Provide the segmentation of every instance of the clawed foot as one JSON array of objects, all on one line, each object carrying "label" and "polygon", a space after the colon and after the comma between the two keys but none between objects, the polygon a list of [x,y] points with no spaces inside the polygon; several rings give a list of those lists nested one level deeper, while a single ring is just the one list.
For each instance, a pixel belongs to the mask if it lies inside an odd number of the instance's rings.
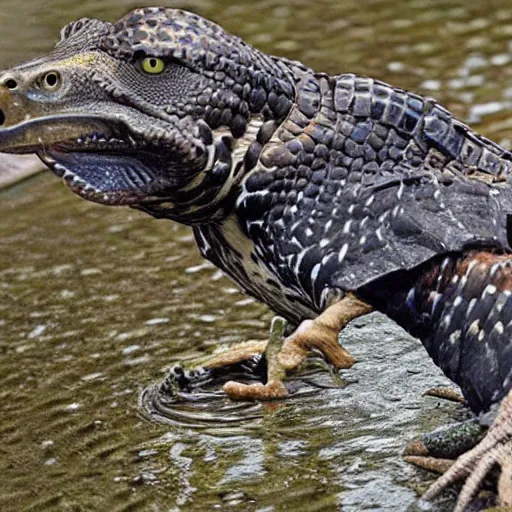
[{"label": "clawed foot", "polygon": [[292,372],[301,366],[307,358],[312,348],[316,348],[321,351],[327,361],[334,367],[338,369],[346,369],[351,368],[356,361],[354,357],[345,349],[340,345],[337,339],[337,333],[328,332],[324,326],[313,320],[304,320],[294,333],[285,340],[278,355],[279,363],[285,371]]},{"label": "clawed foot", "polygon": [[301,368],[312,350],[318,350],[330,365],[337,369],[350,368],[356,360],[338,343],[338,334],[351,320],[373,311],[370,306],[353,295],[349,294],[328,308],[314,320],[305,320],[288,338],[284,337],[286,321],[279,317],[275,317],[272,323],[269,340],[249,342],[235,346],[206,361],[201,369],[189,373],[175,368],[168,380],[182,390],[198,388],[210,382],[217,381],[214,375],[225,374],[238,367],[242,366],[255,357],[266,364],[266,374],[255,384],[246,384],[232,380],[225,383],[223,389],[232,400],[267,400],[285,397],[288,393],[284,381],[287,375]]},{"label": "clawed foot", "polygon": [[[162,386],[164,391],[170,392],[183,391],[189,392],[200,389],[214,382],[218,384],[224,380],[223,390],[232,400],[267,400],[285,397],[288,393],[283,381],[287,373],[279,363],[279,354],[282,348],[286,326],[286,321],[280,317],[275,317],[272,322],[268,342],[249,342],[241,344],[210,359],[201,367],[190,370],[184,370],[180,365],[172,368],[168,377]],[[266,383],[260,382],[249,384],[226,379],[238,376],[246,380],[255,378]]]},{"label": "clawed foot", "polygon": [[337,370],[350,368],[355,362],[355,358],[338,343],[338,333],[353,319],[366,314],[372,311],[372,307],[351,294],[348,295],[328,308],[314,320],[305,320],[300,325],[289,337],[283,339],[285,325],[284,320],[277,317],[273,321],[269,341],[265,349],[268,371],[266,384],[256,384],[246,385],[235,382],[228,382],[224,387],[225,392],[234,400],[265,400],[285,397],[288,393],[283,381],[286,375],[299,369],[304,363],[312,350],[318,350],[329,364]]},{"label": "clawed foot", "polygon": [[374,311],[372,307],[352,294],[347,294],[344,298],[332,305],[314,320],[305,320],[290,337],[286,339],[279,354],[279,362],[286,371],[292,371],[298,368],[305,360],[312,349],[318,349],[330,364],[337,369],[348,369],[357,361],[350,353],[339,344],[338,339],[339,332],[354,319]]},{"label": "clawed foot", "polygon": [[478,491],[483,481],[494,466],[499,466],[501,471],[498,483],[498,504],[503,507],[512,507],[512,392],[504,398],[498,412],[496,419],[481,442],[474,448],[459,457],[446,473],[437,480],[424,495],[422,499],[427,500],[433,499],[458,480],[466,479],[458,499],[455,512],[463,512],[469,505],[471,501]]}]

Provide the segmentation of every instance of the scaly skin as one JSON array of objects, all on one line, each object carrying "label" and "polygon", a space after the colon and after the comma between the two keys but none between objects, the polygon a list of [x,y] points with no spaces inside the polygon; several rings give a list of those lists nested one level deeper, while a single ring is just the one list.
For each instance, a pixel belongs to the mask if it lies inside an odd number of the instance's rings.
[{"label": "scaly skin", "polygon": [[[314,71],[299,63],[268,56],[203,18],[180,10],[153,8],[135,10],[114,24],[84,19],[66,26],[53,53],[0,73],[0,151],[36,154],[81,197],[107,205],[125,205],[192,226],[201,254],[220,268],[246,292],[267,304],[293,326],[342,310],[331,325],[343,325],[342,317],[351,317],[339,304],[352,293],[368,308],[378,307],[422,339],[434,360],[461,387],[472,409],[485,409],[506,396],[510,368],[505,323],[497,321],[508,309],[488,318],[487,296],[479,295],[469,314],[469,303],[462,319],[453,298],[416,273],[446,256],[456,275],[471,248],[479,247],[499,263],[499,252],[510,252],[512,199],[510,153],[476,134],[435,102],[375,80],[347,74],[332,76]],[[417,294],[431,288],[427,297],[401,296],[394,281],[397,275],[420,279]],[[375,283],[386,281],[389,293],[381,297]],[[495,274],[489,271],[484,277],[492,284]],[[445,268],[437,271],[444,287]],[[479,276],[468,278],[468,283],[479,283]],[[460,335],[451,327],[465,325]],[[428,308],[418,317],[419,306]]]},{"label": "scaly skin", "polygon": [[[473,245],[508,247],[507,213],[512,211],[512,190],[508,182],[512,165],[510,152],[479,136],[435,102],[372,79],[347,74],[335,76],[318,73],[296,62],[266,55],[211,22],[184,11],[160,8],[134,10],[114,24],[84,19],[66,26],[53,53],[0,73],[0,151],[20,153],[34,152],[81,197],[109,205],[126,204],[160,217],[192,225],[200,252],[239,284],[244,291],[264,302],[296,328],[303,319],[312,319],[349,292],[393,271],[413,268],[439,254]],[[145,60],[163,59],[161,72],[154,74],[144,71]]]}]

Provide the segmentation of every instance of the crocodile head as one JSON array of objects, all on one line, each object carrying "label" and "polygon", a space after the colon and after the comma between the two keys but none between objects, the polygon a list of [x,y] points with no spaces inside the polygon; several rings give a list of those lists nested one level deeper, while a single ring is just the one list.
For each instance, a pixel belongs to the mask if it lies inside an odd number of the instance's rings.
[{"label": "crocodile head", "polygon": [[287,67],[273,58],[266,56],[213,23],[185,11],[161,8],[135,9],[114,24],[91,19],[81,19],[62,29],[60,41],[49,55],[22,64],[0,74],[0,151],[15,153],[36,153],[74,192],[87,199],[109,205],[125,204],[187,223],[207,222],[218,217],[228,207],[230,194],[240,180],[251,144],[257,144],[258,133],[271,133],[292,107],[295,88]]}]

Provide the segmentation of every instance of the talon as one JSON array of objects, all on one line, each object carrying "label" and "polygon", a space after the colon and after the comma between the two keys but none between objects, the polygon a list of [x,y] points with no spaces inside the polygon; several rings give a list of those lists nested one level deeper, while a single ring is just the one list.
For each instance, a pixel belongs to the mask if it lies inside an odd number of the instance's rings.
[{"label": "talon", "polygon": [[452,388],[446,387],[435,387],[437,388],[432,388],[428,390],[424,393],[424,396],[431,396],[437,398],[439,398],[458,403],[464,403],[466,402],[463,396],[459,392]]},{"label": "talon", "polygon": [[287,389],[281,381],[272,380],[264,384],[259,383],[248,385],[233,381],[228,382],[222,387],[231,400],[248,401],[263,400],[262,401],[286,397],[288,393]]},{"label": "talon", "polygon": [[441,474],[445,473],[454,463],[454,460],[450,459],[440,459],[440,458],[424,456],[409,455],[404,457],[405,461],[418,467],[425,470]]}]

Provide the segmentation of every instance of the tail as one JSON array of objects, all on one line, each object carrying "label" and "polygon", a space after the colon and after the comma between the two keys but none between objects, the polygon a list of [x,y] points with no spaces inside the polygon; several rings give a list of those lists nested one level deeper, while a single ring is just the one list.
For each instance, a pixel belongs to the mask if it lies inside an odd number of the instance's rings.
[{"label": "tail", "polygon": [[420,339],[435,363],[452,380],[459,385],[471,409],[476,413],[488,410],[491,405],[500,401],[512,387],[512,255],[483,251],[473,251],[465,254],[449,255],[438,261],[432,261],[410,272],[401,272],[372,283],[361,290],[361,297],[373,304],[413,335]]}]

